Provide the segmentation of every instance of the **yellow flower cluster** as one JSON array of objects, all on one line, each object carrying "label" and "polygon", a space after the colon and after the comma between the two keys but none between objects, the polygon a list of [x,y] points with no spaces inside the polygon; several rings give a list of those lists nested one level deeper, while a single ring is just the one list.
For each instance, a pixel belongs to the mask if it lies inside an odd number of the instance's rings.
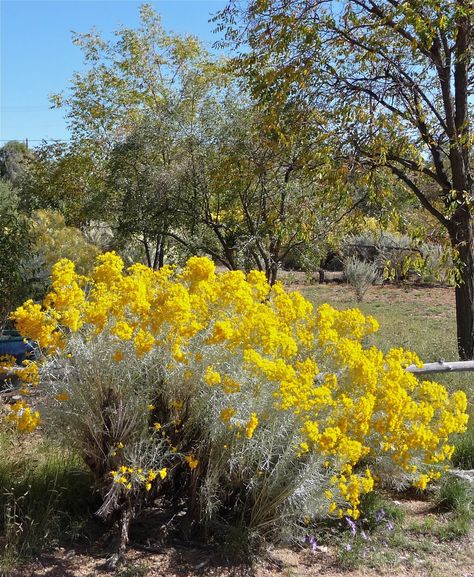
[{"label": "yellow flower cluster", "polygon": [[23,360],[23,368],[17,372],[18,376],[25,386],[31,385],[32,386],[37,386],[39,383],[39,369],[37,364],[33,361],[27,360]]},{"label": "yellow flower cluster", "polygon": [[345,510],[340,507],[338,508],[336,501],[331,501],[328,509],[330,513],[338,514],[336,515],[341,518],[344,514],[357,519],[360,515],[359,507],[361,495],[365,494],[373,490],[374,486],[374,479],[370,470],[367,468],[364,474],[353,474],[351,465],[345,465],[340,475],[333,476],[330,480],[332,486],[332,490],[327,492],[326,496],[330,501],[335,495],[336,490],[349,505]]},{"label": "yellow flower cluster", "polygon": [[[24,360],[21,367],[15,367],[15,358],[10,356],[0,358],[0,372],[4,372],[8,373],[14,369],[15,374],[20,380],[22,384],[20,392],[23,396],[28,396],[31,392],[31,387],[36,387],[39,383],[40,376],[38,364],[30,360]],[[9,406],[9,412],[7,416],[7,421],[14,424],[17,429],[22,432],[33,432],[39,425],[41,421],[39,412],[31,408],[25,399],[22,399]]]},{"label": "yellow flower cluster", "polygon": [[258,418],[256,414],[257,413],[251,413],[250,419],[246,425],[246,436],[249,440],[250,439],[252,438],[259,422]]},{"label": "yellow flower cluster", "polygon": [[[450,434],[464,431],[467,420],[465,396],[461,391],[450,395],[442,385],[429,381],[419,382],[415,376],[405,370],[408,365],[421,363],[414,353],[395,348],[386,354],[374,347],[363,347],[364,339],[379,329],[377,321],[356,309],[338,311],[326,304],[314,311],[312,305],[297,292],[287,293],[279,283],[270,288],[263,273],[232,271],[216,274],[214,264],[208,258],[192,257],[181,272],[167,266],[156,272],[140,264],[125,269],[122,260],[114,252],[101,255],[90,279],[76,275],[73,263],[63,260],[54,266],[52,289],[41,305],[28,301],[11,315],[23,335],[39,342],[47,353],[65,346],[69,334],[79,331],[93,347],[93,339],[105,335],[111,340],[110,361],[125,367],[127,357],[157,359],[165,378],[175,386],[175,399],[169,404],[176,412],[195,399],[210,399],[206,419],[213,419],[218,427],[243,443],[264,433],[267,420],[261,407],[270,407],[281,416],[291,415],[296,420],[299,439],[295,451],[303,460],[313,451],[324,456],[329,478],[333,478],[327,505],[330,513],[357,516],[360,496],[373,488],[373,477],[365,464],[388,461],[404,479],[424,488],[451,455]],[[132,483],[130,475],[146,475],[135,471],[117,471],[119,482],[126,486]],[[35,373],[30,364],[26,369]]]},{"label": "yellow flower cluster", "polygon": [[163,468],[157,471],[153,470],[154,469],[145,470],[139,467],[132,467],[121,465],[117,471],[111,471],[110,473],[113,478],[114,483],[120,484],[128,490],[142,486],[148,491],[151,490],[153,481],[158,477],[163,481],[167,476],[167,469]]},{"label": "yellow flower cluster", "polygon": [[6,418],[8,422],[14,423],[17,429],[21,432],[32,432],[38,427],[41,421],[39,411],[33,411],[24,400],[21,400],[9,406],[9,413]]},{"label": "yellow flower cluster", "polygon": [[15,365],[16,364],[16,360],[14,356],[10,355],[1,355],[0,358],[0,374],[8,374]]},{"label": "yellow flower cluster", "polygon": [[206,369],[204,377],[205,382],[210,386],[212,386],[220,384],[222,380],[221,376],[219,372],[215,371],[212,365],[209,365]]},{"label": "yellow flower cluster", "polygon": [[227,424],[236,413],[235,409],[231,407],[227,407],[221,410],[220,417],[221,421]]},{"label": "yellow flower cluster", "polygon": [[188,467],[192,470],[196,469],[199,463],[199,460],[197,459],[192,455],[187,455],[184,457],[186,464],[187,462]]},{"label": "yellow flower cluster", "polygon": [[50,347],[54,348],[61,345],[61,335],[57,330],[58,322],[58,318],[54,310],[49,309],[43,309],[41,305],[36,303],[29,299],[21,306],[17,308],[11,316],[11,319],[15,321],[17,330],[23,335],[28,335],[28,337],[37,342],[39,346],[46,350]]}]

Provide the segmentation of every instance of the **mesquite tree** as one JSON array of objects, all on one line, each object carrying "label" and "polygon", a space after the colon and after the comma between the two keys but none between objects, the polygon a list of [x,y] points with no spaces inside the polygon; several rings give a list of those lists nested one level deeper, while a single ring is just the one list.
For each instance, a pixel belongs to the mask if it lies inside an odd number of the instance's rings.
[{"label": "mesquite tree", "polygon": [[474,103],[472,98],[474,25],[474,5],[468,0],[275,0],[252,0],[244,5],[233,0],[218,17],[219,28],[226,31],[227,42],[246,45],[236,63],[249,79],[255,93],[277,106],[294,99],[325,110],[334,126],[339,126],[344,153],[377,170],[388,170],[402,181],[424,208],[443,225],[458,256],[458,282],[456,288],[457,329],[459,354],[463,359],[474,358],[474,259],[473,180],[471,166],[472,131],[470,117]]}]

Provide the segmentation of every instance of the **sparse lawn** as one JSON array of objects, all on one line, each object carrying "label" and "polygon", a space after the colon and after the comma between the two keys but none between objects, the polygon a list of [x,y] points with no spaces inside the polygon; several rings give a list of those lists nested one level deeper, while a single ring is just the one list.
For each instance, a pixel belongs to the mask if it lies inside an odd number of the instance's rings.
[{"label": "sparse lawn", "polygon": [[330,577],[470,577],[474,572],[474,546],[473,535],[463,536],[453,535],[450,528],[453,521],[452,513],[441,513],[433,508],[433,504],[426,501],[400,498],[393,506],[403,511],[403,519],[391,531],[382,526],[366,536],[367,540],[352,537],[349,531],[336,535],[328,534],[325,542],[313,552],[308,545],[292,548],[273,548],[251,565],[240,561],[235,562],[216,547],[184,546],[178,542],[164,547],[132,547],[127,551],[125,565],[115,574],[101,568],[105,557],[69,549],[60,549],[38,561],[21,568],[18,573],[12,573],[10,577],[90,577],[98,575],[105,577],[316,577],[322,575]]},{"label": "sparse lawn", "polygon": [[[326,302],[337,308],[360,308],[364,313],[375,316],[381,325],[372,343],[384,350],[393,347],[403,347],[416,351],[425,363],[441,359],[457,360],[454,289],[446,288],[427,288],[383,286],[372,286],[365,296],[364,302],[356,303],[353,289],[345,285],[331,285],[313,285],[300,287],[301,292],[317,306]],[[456,379],[466,376],[457,374]]]}]

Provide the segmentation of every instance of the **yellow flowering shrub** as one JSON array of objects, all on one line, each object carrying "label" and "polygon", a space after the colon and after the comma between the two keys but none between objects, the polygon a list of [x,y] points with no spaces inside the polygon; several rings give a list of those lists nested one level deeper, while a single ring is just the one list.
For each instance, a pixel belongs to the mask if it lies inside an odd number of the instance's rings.
[{"label": "yellow flowering shrub", "polygon": [[[220,502],[223,507],[237,483],[251,498],[242,498],[254,527],[269,527],[268,518],[327,515],[359,517],[360,496],[373,490],[375,481],[422,487],[440,475],[453,450],[449,437],[466,429],[466,397],[461,391],[450,395],[442,385],[429,381],[420,381],[405,367],[421,363],[416,354],[398,348],[385,353],[362,342],[379,328],[376,320],[355,309],[340,312],[326,304],[313,311],[313,305],[297,292],[286,292],[280,284],[270,287],[262,273],[233,271],[217,274],[213,262],[206,258],[192,257],[181,271],[167,265],[156,272],[140,264],[125,269],[122,260],[114,252],[98,256],[97,264],[89,279],[76,274],[72,262],[61,260],[53,267],[52,288],[41,305],[28,301],[11,315],[22,335],[37,341],[45,354],[40,371],[44,375],[53,367],[62,367],[64,379],[49,379],[44,392],[51,395],[51,405],[81,432],[85,428],[84,387],[102,387],[96,415],[120,405],[117,399],[127,391],[130,406],[141,418],[139,427],[131,416],[129,427],[112,434],[104,453],[114,455],[102,466],[114,483],[126,489],[142,485],[148,492],[156,471],[175,470],[175,476],[199,473],[203,517],[213,517]],[[115,449],[119,441],[129,447],[138,443],[161,443],[160,461],[156,460],[147,468],[139,463],[132,448],[126,464]],[[25,430],[31,430],[40,419],[23,401],[8,417]],[[35,382],[39,378],[30,364],[26,369]],[[115,408],[108,417],[113,424]]]}]

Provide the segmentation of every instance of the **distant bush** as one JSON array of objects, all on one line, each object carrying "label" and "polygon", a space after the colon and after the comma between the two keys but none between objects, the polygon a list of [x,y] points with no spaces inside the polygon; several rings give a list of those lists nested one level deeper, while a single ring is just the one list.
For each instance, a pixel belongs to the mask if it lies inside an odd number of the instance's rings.
[{"label": "distant bush", "polygon": [[364,296],[369,287],[378,279],[382,276],[378,267],[375,263],[360,260],[356,256],[349,258],[344,262],[344,271],[347,282],[353,287],[356,293],[357,302],[362,302]]},{"label": "distant bush", "polygon": [[455,279],[455,265],[451,248],[435,243],[423,243],[420,248],[423,259],[420,269],[421,276],[424,282],[430,283],[453,284]]},{"label": "distant bush", "polygon": [[405,277],[410,266],[410,263],[414,256],[418,257],[419,253],[417,249],[413,249],[413,242],[407,235],[401,235],[386,231],[376,231],[368,230],[356,235],[350,235],[344,240],[343,249],[345,260],[352,258],[365,262],[373,263],[380,273],[380,276],[394,280],[400,280]]},{"label": "distant bush", "polygon": [[343,243],[343,249],[344,260],[353,259],[374,264],[386,280],[400,281],[407,279],[410,273],[418,274],[420,280],[429,283],[438,282],[451,285],[454,281],[454,261],[451,248],[435,243],[427,242],[419,244],[414,241],[407,235],[385,231],[367,230],[359,234],[346,236]]},{"label": "distant bush", "polygon": [[7,182],[0,180],[0,232],[1,236],[0,249],[0,329],[2,329],[11,310],[20,304],[28,295],[28,283],[29,279],[26,265],[27,257],[30,252],[33,241],[31,222],[19,209],[19,200],[17,194]]}]

